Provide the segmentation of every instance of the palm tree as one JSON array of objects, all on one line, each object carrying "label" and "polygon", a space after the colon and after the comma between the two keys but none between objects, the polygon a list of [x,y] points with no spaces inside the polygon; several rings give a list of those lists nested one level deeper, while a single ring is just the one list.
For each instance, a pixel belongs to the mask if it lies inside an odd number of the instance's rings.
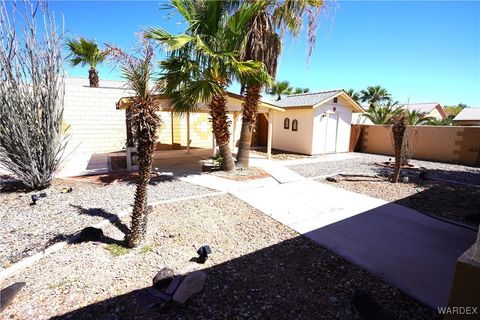
[{"label": "palm tree", "polygon": [[296,87],[293,91],[292,93],[295,94],[300,94],[307,93],[311,90],[308,88],[304,88]]},{"label": "palm tree", "polygon": [[101,51],[98,46],[94,41],[83,38],[81,38],[78,40],[71,39],[66,42],[66,44],[71,53],[70,56],[70,61],[72,66],[76,66],[80,63],[83,68],[86,64],[90,65],[89,74],[89,81],[90,87],[99,87],[99,80],[98,71],[96,70],[96,66],[105,60],[106,55],[106,51]]},{"label": "palm tree", "polygon": [[222,170],[228,171],[236,169],[230,149],[230,121],[227,114],[227,107],[226,88],[232,79],[238,79],[245,82],[252,83],[268,82],[268,77],[261,62],[250,61],[237,61],[238,50],[245,38],[246,24],[260,7],[258,3],[244,3],[231,17],[225,14],[225,3],[221,1],[206,1],[179,0],[171,2],[171,7],[177,10],[183,17],[189,25],[185,33],[174,36],[162,29],[151,29],[147,31],[146,36],[157,41],[170,53],[170,58],[160,65],[163,70],[163,78],[166,82],[165,93],[172,101],[172,108],[178,112],[184,112],[192,109],[200,102],[207,103],[209,107],[213,133],[222,159]]},{"label": "palm tree", "polygon": [[[299,35],[305,16],[308,20],[307,27],[308,57],[311,56],[315,42],[317,22],[320,15],[320,10],[325,5],[323,0],[290,0],[278,1],[258,0],[261,8],[248,24],[247,38],[240,52],[240,60],[245,61],[250,60],[259,61],[264,64],[269,75],[275,79],[281,48],[281,40],[286,30],[294,37]],[[265,83],[255,84],[245,82],[241,85],[246,87],[246,96],[242,108],[242,127],[239,147],[237,155],[237,165],[241,167],[248,167],[252,131],[255,125],[261,91]],[[277,100],[281,100],[281,95],[289,92],[288,87],[283,84],[283,90],[270,90],[277,96]]]},{"label": "palm tree", "polygon": [[426,113],[419,112],[418,110],[408,110],[408,108],[405,112],[406,120],[408,125],[414,125],[412,126],[424,124],[431,120],[432,118],[426,115]]},{"label": "palm tree", "polygon": [[156,86],[151,86],[150,82],[154,73],[153,59],[154,53],[152,46],[145,40],[141,52],[141,56],[137,57],[126,53],[117,47],[109,46],[109,50],[114,60],[120,63],[123,76],[125,78],[128,89],[135,93],[131,100],[130,113],[136,128],[136,135],[139,167],[137,184],[133,209],[131,216],[131,226],[130,231],[125,237],[127,247],[134,247],[140,244],[145,235],[148,211],[147,204],[147,187],[150,181],[153,158],[157,136],[156,132],[161,120],[157,114],[158,108],[153,96],[159,91]]},{"label": "palm tree", "polygon": [[390,101],[385,104],[374,107],[370,107],[363,115],[375,124],[384,125],[390,124],[392,117],[398,113],[400,109],[397,105],[398,102],[391,103]]},{"label": "palm tree", "polygon": [[353,100],[358,103],[359,103],[360,99],[360,95],[359,93],[354,91],[354,89],[350,89],[346,91],[346,92],[352,99]]},{"label": "palm tree", "polygon": [[451,126],[453,123],[453,117],[451,116],[448,117],[444,119],[442,119],[430,118],[427,122],[426,124],[428,125],[437,126]]},{"label": "palm tree", "polygon": [[281,82],[276,82],[272,84],[271,88],[270,89],[269,87],[268,94],[275,96],[277,96],[277,101],[281,100],[282,95],[287,95],[292,94],[292,93],[294,89],[290,86],[288,81],[279,81]]},{"label": "palm tree", "polygon": [[362,102],[368,102],[370,107],[371,108],[375,108],[378,103],[386,102],[391,101],[391,95],[388,91],[388,90],[378,85],[379,86],[369,86],[365,89],[360,91],[360,95],[359,97]]}]

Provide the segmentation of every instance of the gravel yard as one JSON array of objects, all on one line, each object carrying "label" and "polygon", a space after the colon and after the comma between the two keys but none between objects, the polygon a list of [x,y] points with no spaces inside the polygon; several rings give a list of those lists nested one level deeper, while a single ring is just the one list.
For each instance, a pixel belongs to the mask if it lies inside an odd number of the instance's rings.
[{"label": "gravel yard", "polygon": [[480,187],[474,187],[448,183],[431,180],[424,181],[420,179],[410,177],[408,183],[400,182],[394,184],[390,182],[385,178],[376,178],[357,176],[346,176],[342,175],[335,177],[339,182],[329,182],[324,179],[317,179],[319,182],[328,183],[333,186],[392,202],[435,216],[471,225],[473,227],[477,228],[480,223]]},{"label": "gravel yard", "polygon": [[220,177],[239,181],[264,178],[271,176],[267,172],[260,168],[254,167],[250,167],[248,168],[236,168],[236,170],[230,171],[214,171],[209,174],[214,175]]},{"label": "gravel yard", "polygon": [[[389,168],[373,165],[377,162],[384,162],[395,158],[386,156],[360,153],[354,153],[357,158],[348,160],[336,161],[326,161],[314,163],[294,165],[288,167],[288,168],[305,177],[313,177],[329,175],[333,175],[341,173],[356,174],[388,174],[392,172]],[[478,185],[480,186],[480,168],[451,164],[426,161],[412,160],[409,162],[418,167],[427,169],[431,177]],[[402,170],[402,175],[406,174],[410,176],[414,175],[418,177],[418,170]]]},{"label": "gravel yard", "polygon": [[[295,153],[287,151],[272,149],[272,159],[277,160],[290,160],[307,158],[311,158],[311,156],[302,154]],[[266,148],[255,148],[257,149],[252,149],[250,152],[257,155],[261,155],[262,156],[267,157],[267,153]]]},{"label": "gravel yard", "polygon": [[[390,157],[368,154],[356,154],[358,158],[340,161],[328,161],[310,164],[290,166],[289,168],[298,173],[307,177],[326,176],[334,176],[338,179],[338,183],[326,181],[323,177],[316,180],[359,193],[397,203],[425,213],[478,227],[480,220],[480,168],[433,162],[412,160],[411,163],[418,167],[427,169],[428,177],[461,182],[459,184],[436,180],[422,180],[418,178],[419,170],[401,169],[401,176],[408,176],[408,183],[400,182],[396,184],[390,183],[387,178],[394,171],[390,168],[375,165],[376,162],[388,161]],[[464,183],[479,186],[464,185]],[[337,176],[341,173],[345,174]]]},{"label": "gravel yard", "polygon": [[[9,190],[9,185],[5,184],[0,192],[0,232],[2,236],[0,240],[0,269],[7,267],[12,263],[43,250],[47,245],[74,233],[87,226],[95,224],[108,218],[115,218],[117,214],[130,208],[134,198],[135,183],[100,184],[57,179],[50,188],[43,190],[47,196],[39,199],[36,205],[31,206],[31,195],[41,192],[21,192]],[[212,190],[177,180],[153,182],[149,189],[149,201],[158,201],[168,199],[208,193]],[[61,194],[62,189],[71,186],[74,190],[70,193]]]},{"label": "gravel yard", "polygon": [[[395,315],[395,319],[441,319],[433,310],[424,306],[365,271],[324,249],[232,196],[224,195],[164,204],[157,207],[149,219],[146,244],[123,255],[114,256],[105,249],[106,245],[92,242],[72,245],[41,260],[35,265],[4,281],[4,286],[20,280],[28,284],[1,316],[7,319],[129,319],[281,319],[360,319],[357,313],[352,307],[351,300],[353,288],[361,288],[369,293],[387,310]],[[161,316],[155,311],[148,311],[137,305],[135,291],[151,285],[151,279],[161,267],[170,267],[180,274],[203,268],[207,273],[207,282],[204,290],[185,308],[174,307]],[[189,261],[196,253],[196,247],[209,243],[213,253],[203,266]],[[103,229],[106,235],[112,238],[120,239],[124,236],[119,229],[111,225]],[[121,221],[128,225],[128,216]]]}]

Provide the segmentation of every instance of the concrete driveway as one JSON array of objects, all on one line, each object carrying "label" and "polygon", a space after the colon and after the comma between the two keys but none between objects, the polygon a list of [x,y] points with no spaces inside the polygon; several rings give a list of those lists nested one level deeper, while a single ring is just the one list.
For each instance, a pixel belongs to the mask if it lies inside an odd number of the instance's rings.
[{"label": "concrete driveway", "polygon": [[476,232],[453,225],[427,216],[408,208],[310,180],[303,179],[288,183],[272,185],[260,188],[241,189],[230,191],[235,195],[273,218],[315,241],[324,247],[363,267],[422,302],[434,307],[446,305],[457,258],[475,242]]}]

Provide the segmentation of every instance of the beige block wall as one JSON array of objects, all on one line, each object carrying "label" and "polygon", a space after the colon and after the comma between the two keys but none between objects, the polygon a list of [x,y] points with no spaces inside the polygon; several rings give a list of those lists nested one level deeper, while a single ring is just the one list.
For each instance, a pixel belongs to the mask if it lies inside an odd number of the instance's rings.
[{"label": "beige block wall", "polygon": [[116,101],[131,94],[124,89],[122,81],[114,81],[100,80],[100,88],[89,88],[88,79],[74,78],[65,78],[64,112],[63,116],[64,126],[68,126],[69,139],[64,155],[65,159],[58,174],[61,176],[85,173],[103,172],[108,164],[107,158],[96,154],[121,150],[125,145],[126,140],[125,123],[125,110],[116,110]]},{"label": "beige block wall", "polygon": [[[468,165],[480,165],[479,161],[480,143],[480,127],[439,126],[409,126],[410,134],[410,144],[412,152],[412,158],[417,159],[456,163]],[[378,125],[367,125],[363,127],[362,136],[360,140],[362,152],[389,155],[393,156],[394,153],[390,127]]]}]

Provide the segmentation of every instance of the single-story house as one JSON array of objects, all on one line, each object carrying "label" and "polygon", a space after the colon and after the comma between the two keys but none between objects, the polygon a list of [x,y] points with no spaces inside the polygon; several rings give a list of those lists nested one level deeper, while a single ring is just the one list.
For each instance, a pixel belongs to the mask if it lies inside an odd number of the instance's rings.
[{"label": "single-story house", "polygon": [[[68,141],[67,148],[64,153],[64,160],[59,171],[59,176],[68,176],[88,174],[96,174],[114,171],[119,167],[124,167],[126,147],[132,144],[131,139],[128,135],[126,116],[128,112],[128,97],[134,94],[126,89],[125,81],[105,80],[100,79],[100,88],[91,88],[88,84],[88,79],[68,77],[65,80],[65,91],[63,121],[64,130],[68,135]],[[156,158],[185,156],[189,155],[211,153],[215,148],[207,106],[199,105],[197,111],[181,116],[173,115],[167,108],[160,112],[162,124],[158,130],[158,138]],[[231,149],[235,152],[240,137],[241,125],[241,105],[244,99],[239,94],[228,93],[227,103],[228,115],[231,122]],[[263,100],[260,105],[258,118],[267,119],[275,112],[283,112],[283,109]],[[272,124],[270,121],[270,139],[268,139],[268,129],[266,142],[272,141]]]},{"label": "single-story house", "polygon": [[456,125],[465,126],[480,126],[480,107],[471,107],[469,108],[465,108],[457,114],[457,115],[453,120]]},{"label": "single-story house", "polygon": [[286,111],[282,113],[275,113],[273,123],[273,148],[282,150],[310,155],[323,154],[342,152],[349,152],[349,147],[352,113],[364,111],[360,105],[356,102],[342,89],[289,95],[273,103]]},{"label": "single-story house", "polygon": [[448,116],[447,114],[440,103],[409,103],[411,104],[406,104],[403,108],[410,111],[416,111],[421,113],[429,117],[440,120],[446,119]]}]

